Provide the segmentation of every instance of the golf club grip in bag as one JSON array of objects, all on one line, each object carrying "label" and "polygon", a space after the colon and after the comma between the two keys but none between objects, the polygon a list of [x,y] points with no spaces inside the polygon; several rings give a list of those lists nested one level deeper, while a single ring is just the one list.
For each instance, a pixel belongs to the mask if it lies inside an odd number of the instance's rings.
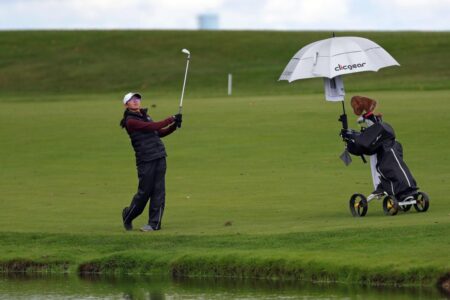
[{"label": "golf club grip in bag", "polygon": [[[337,120],[342,123],[342,126],[343,130],[348,130],[348,123],[347,116],[344,112],[344,114],[340,115],[339,119]],[[361,159],[362,159],[363,163],[367,163],[366,159],[365,159],[364,155],[360,155]],[[345,142],[345,139],[344,140]]]},{"label": "golf club grip in bag", "polygon": [[342,127],[345,131],[346,130],[348,129],[348,125],[347,116],[344,112],[344,114],[340,115],[339,119],[337,120],[342,123]]}]

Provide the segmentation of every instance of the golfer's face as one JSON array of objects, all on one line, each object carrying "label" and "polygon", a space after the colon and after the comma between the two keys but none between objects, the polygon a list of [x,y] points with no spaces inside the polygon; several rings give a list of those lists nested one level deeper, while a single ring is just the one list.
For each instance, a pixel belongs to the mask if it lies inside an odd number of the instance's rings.
[{"label": "golfer's face", "polygon": [[131,110],[139,110],[140,108],[141,99],[137,97],[133,96],[126,104],[126,107]]}]

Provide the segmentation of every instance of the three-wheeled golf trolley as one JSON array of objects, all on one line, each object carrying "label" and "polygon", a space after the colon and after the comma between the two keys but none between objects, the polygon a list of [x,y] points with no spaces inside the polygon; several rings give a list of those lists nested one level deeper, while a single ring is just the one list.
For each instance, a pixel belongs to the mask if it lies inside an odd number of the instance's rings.
[{"label": "three-wheeled golf trolley", "polygon": [[428,195],[424,192],[418,191],[413,194],[405,196],[402,200],[397,200],[396,197],[385,192],[378,194],[370,194],[367,198],[362,194],[356,193],[352,195],[349,201],[349,206],[351,213],[354,217],[362,217],[366,215],[368,210],[368,203],[374,199],[379,200],[383,199],[382,206],[385,214],[387,215],[394,216],[400,211],[406,212],[410,210],[413,205],[417,212],[426,212],[429,207],[429,199]]}]

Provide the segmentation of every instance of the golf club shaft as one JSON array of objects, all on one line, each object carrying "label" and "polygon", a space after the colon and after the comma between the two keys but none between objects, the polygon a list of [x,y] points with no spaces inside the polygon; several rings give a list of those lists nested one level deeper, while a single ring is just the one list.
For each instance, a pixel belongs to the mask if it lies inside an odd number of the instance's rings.
[{"label": "golf club shaft", "polygon": [[187,77],[188,70],[190,58],[188,55],[186,66],[185,74],[183,84],[181,97],[180,101],[179,110],[180,115],[182,111],[183,101],[184,94],[185,88]]}]

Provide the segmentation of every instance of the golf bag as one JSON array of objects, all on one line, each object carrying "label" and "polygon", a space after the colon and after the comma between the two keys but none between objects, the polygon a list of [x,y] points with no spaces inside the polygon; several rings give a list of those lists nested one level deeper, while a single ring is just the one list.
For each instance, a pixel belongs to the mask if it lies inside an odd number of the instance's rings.
[{"label": "golf bag", "polygon": [[417,192],[418,188],[416,182],[407,166],[403,160],[403,150],[401,144],[395,140],[395,133],[392,127],[388,124],[380,121],[372,125],[366,129],[359,132],[352,130],[343,130],[341,134],[347,145],[348,150],[351,154],[359,156],[364,155],[376,155],[377,159],[376,169],[380,176],[380,183],[376,188],[376,192],[385,192],[400,200],[400,201],[406,197]]}]

